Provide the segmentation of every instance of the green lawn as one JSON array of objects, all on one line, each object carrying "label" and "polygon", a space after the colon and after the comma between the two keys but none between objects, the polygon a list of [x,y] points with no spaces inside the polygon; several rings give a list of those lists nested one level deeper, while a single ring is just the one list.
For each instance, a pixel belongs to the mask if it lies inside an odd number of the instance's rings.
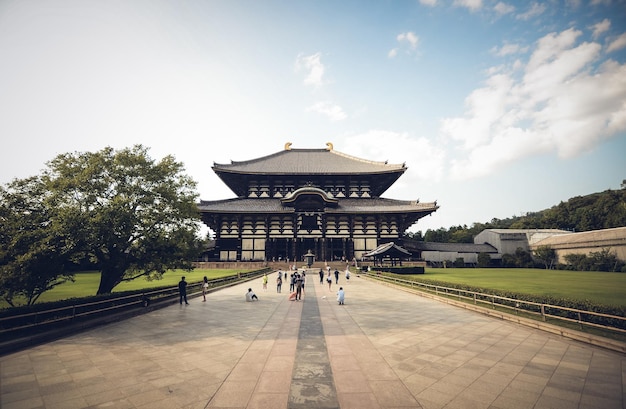
[{"label": "green lawn", "polygon": [[586,300],[600,304],[618,306],[626,306],[626,273],[590,272],[533,269],[463,268],[458,269],[454,268],[427,268],[425,274],[412,276],[417,282],[421,278],[488,289],[492,289],[537,295],[549,296],[574,300]]},{"label": "green lawn", "polygon": [[[202,281],[204,276],[212,279],[231,275],[250,270],[216,269],[195,269],[191,271],[175,270],[166,272],[161,280],[148,281],[142,278],[120,284],[114,288],[113,292],[119,292],[168,286],[176,286],[184,274],[188,283],[193,283]],[[75,275],[75,282],[67,282],[43,294],[37,302],[38,303],[53,301],[71,298],[88,296],[96,294],[99,284],[100,276],[100,272],[80,272]]]},{"label": "green lawn", "polygon": [[[411,276],[416,280],[427,279],[450,283],[461,284],[482,288],[486,290],[490,289],[579,300],[586,300],[599,304],[626,307],[626,273],[562,271],[535,269],[486,269],[474,268],[457,269],[453,268],[441,269],[426,268],[426,274]],[[211,279],[231,275],[244,270],[196,269],[190,272],[179,270],[168,271],[161,280],[148,281],[142,278],[115,286],[114,292],[169,286],[175,286],[184,274],[189,283],[200,282],[205,275]],[[43,294],[37,303],[64,299],[95,295],[99,282],[99,272],[82,272],[76,274],[74,283],[69,282]],[[1,301],[0,308],[7,307]]]}]

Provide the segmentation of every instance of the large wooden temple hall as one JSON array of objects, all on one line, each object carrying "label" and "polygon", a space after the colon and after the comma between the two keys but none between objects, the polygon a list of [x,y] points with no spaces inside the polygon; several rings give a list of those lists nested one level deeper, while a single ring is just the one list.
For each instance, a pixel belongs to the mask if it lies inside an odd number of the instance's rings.
[{"label": "large wooden temple hall", "polygon": [[286,260],[304,261],[304,255],[311,251],[315,256],[315,260],[324,261],[361,259],[362,255],[375,249],[382,244],[392,242],[400,244],[403,233],[421,218],[438,210],[436,202],[426,203],[384,198],[380,197],[408,169],[405,165],[361,159],[336,151],[331,143],[321,149],[294,149],[288,142],[282,151],[255,159],[227,164],[214,164],[212,169],[235,194],[236,198],[212,201],[201,201],[198,207],[203,221],[215,234],[215,247],[210,258],[221,261]]}]

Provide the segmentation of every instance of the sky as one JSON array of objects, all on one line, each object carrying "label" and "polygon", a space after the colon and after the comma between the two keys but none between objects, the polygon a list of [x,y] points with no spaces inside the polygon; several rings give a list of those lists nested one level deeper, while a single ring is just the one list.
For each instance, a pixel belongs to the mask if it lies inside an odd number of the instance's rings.
[{"label": "sky", "polygon": [[406,164],[408,170],[382,197],[438,203],[439,210],[415,223],[410,232],[482,223],[546,209],[574,197],[619,188],[626,175],[626,0],[550,0],[546,1],[468,0],[287,1],[31,0],[0,0],[0,184],[39,174],[57,154],[145,145],[155,160],[172,154],[196,182],[202,201],[236,197],[211,170],[212,164],[253,159],[281,151],[289,141],[293,148],[325,148],[330,141],[335,150],[364,159]]}]

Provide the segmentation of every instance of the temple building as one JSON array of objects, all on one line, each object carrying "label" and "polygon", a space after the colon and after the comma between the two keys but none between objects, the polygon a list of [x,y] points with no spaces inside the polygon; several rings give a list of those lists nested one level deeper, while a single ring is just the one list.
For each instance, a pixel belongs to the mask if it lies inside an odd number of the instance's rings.
[{"label": "temple building", "polygon": [[360,259],[366,253],[385,243],[394,242],[400,245],[403,233],[421,218],[438,210],[436,202],[429,203],[381,198],[382,194],[408,169],[404,164],[391,164],[357,158],[334,150],[331,142],[323,149],[294,149],[288,142],[282,151],[255,159],[227,164],[214,164],[212,168],[219,178],[236,194],[236,198],[212,201],[201,201],[198,206],[203,222],[215,233],[215,245],[210,258],[221,261],[288,260],[303,261],[308,251],[313,252],[316,261],[324,261]]}]

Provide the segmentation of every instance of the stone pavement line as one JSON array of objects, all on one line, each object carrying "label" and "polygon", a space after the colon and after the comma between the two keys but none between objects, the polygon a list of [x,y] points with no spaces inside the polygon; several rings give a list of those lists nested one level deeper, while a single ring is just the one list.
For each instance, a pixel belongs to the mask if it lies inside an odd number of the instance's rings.
[{"label": "stone pavement line", "polygon": [[[334,292],[329,292],[325,299],[320,303],[320,310],[323,317],[324,330],[340,406],[343,409],[418,408],[422,407],[352,318],[350,314],[351,304],[359,297],[358,290],[361,286],[355,279],[348,283],[342,284],[347,294],[346,304],[339,306]],[[339,285],[334,285],[334,290],[338,290]]]},{"label": "stone pavement line", "polygon": [[293,372],[290,389],[288,409],[338,409],[339,407],[326,343],[318,304],[315,280],[309,280],[303,302],[297,302],[303,305]]},{"label": "stone pavement line", "polygon": [[[206,408],[286,409],[288,400],[292,369],[294,365],[295,354],[302,311],[302,303],[295,303],[287,301],[287,293],[281,293],[278,307],[261,329],[256,337],[216,392],[207,404]],[[261,305],[267,297],[266,293],[259,293],[260,301],[256,308],[262,308]]]}]

